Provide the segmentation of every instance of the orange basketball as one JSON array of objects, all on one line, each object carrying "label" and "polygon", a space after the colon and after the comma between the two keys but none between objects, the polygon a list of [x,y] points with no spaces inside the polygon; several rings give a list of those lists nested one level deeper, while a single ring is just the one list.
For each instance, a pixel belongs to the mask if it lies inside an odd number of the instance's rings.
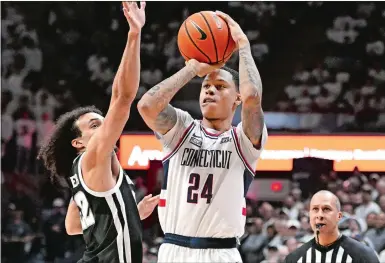
[{"label": "orange basketball", "polygon": [[214,12],[210,11],[201,11],[190,16],[184,21],[179,30],[178,37],[178,43],[179,51],[186,60],[195,59],[200,62],[211,64],[214,64],[227,61],[231,56],[235,48],[235,43],[232,38],[229,28],[226,22]]}]

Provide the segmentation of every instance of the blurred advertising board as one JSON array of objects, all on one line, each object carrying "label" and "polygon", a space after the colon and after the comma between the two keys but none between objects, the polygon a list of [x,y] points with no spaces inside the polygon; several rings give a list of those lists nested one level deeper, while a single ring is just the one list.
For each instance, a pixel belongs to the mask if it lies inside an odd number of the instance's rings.
[{"label": "blurred advertising board", "polygon": [[[323,159],[334,160],[333,166],[335,171],[351,171],[357,166],[360,171],[368,171],[385,172],[385,136],[340,135],[270,135],[258,163],[256,170],[261,171],[291,171],[293,168],[293,159],[311,157]],[[120,141],[120,151],[119,156],[122,167],[128,170],[145,170],[149,169],[149,160],[162,160],[163,156],[161,144],[153,134],[126,134],[121,136]]]}]

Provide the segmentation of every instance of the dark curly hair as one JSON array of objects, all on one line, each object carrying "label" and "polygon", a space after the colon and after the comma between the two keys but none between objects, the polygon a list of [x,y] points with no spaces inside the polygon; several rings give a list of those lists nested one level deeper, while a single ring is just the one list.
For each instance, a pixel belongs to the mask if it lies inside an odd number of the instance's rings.
[{"label": "dark curly hair", "polygon": [[41,147],[37,158],[42,161],[45,168],[49,171],[51,182],[60,186],[66,186],[68,185],[65,179],[69,177],[73,161],[78,154],[77,150],[72,146],[71,141],[77,137],[81,136],[81,132],[76,123],[80,116],[92,112],[102,115],[102,112],[94,106],[86,106],[77,108],[60,116],[56,122],[54,130],[47,142]]}]

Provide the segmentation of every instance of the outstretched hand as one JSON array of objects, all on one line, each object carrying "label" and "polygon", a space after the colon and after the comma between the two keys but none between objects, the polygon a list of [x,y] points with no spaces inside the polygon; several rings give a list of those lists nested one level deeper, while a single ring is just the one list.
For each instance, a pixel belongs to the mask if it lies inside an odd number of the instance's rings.
[{"label": "outstretched hand", "polygon": [[145,10],[146,2],[142,1],[141,3],[140,1],[140,9],[138,6],[136,2],[123,2],[123,11],[126,18],[128,22],[130,27],[130,31],[134,33],[139,33],[144,25],[145,23]]},{"label": "outstretched hand", "polygon": [[159,195],[152,197],[152,194],[148,194],[150,195],[145,196],[139,204],[137,205],[141,221],[142,220],[143,220],[150,216],[156,206],[158,205],[159,201]]}]

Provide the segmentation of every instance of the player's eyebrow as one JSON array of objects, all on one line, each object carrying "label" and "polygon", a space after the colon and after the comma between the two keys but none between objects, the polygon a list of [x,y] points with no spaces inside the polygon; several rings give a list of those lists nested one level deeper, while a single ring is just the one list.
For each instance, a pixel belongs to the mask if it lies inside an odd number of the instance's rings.
[{"label": "player's eyebrow", "polygon": [[209,80],[211,79],[207,79],[203,81],[203,84],[205,84],[210,81],[213,82],[219,82],[228,83],[226,80],[222,79],[213,79]]},{"label": "player's eyebrow", "polygon": [[93,122],[91,121],[99,120],[99,118],[93,118],[89,120],[89,123]]}]

